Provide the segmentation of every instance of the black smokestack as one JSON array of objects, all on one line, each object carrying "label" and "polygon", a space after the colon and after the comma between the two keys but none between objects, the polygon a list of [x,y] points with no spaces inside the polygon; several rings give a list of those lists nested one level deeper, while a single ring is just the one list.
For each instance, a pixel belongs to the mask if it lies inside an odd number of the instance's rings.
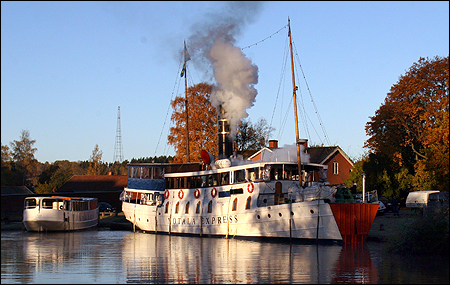
[{"label": "black smokestack", "polygon": [[225,116],[225,112],[224,108],[221,107],[223,106],[219,106],[218,123],[218,140],[219,144],[218,157],[220,159],[229,158],[232,154],[232,141],[230,135],[230,125],[228,121]]}]

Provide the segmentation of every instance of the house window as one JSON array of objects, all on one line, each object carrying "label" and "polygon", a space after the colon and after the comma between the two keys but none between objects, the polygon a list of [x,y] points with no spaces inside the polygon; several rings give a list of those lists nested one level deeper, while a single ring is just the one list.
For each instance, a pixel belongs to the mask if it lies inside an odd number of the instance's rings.
[{"label": "house window", "polygon": [[236,211],[237,209],[237,198],[236,198],[233,200],[232,211]]},{"label": "house window", "polygon": [[333,162],[333,175],[338,175],[339,173],[339,166],[338,162]]},{"label": "house window", "polygon": [[186,204],[185,214],[189,214],[189,208],[190,204],[188,201]]},{"label": "house window", "polygon": [[206,212],[211,213],[212,213],[212,202],[211,200],[208,204],[208,211]]},{"label": "house window", "polygon": [[251,205],[251,197],[248,197],[246,202],[246,206],[245,209],[250,209]]},{"label": "house window", "polygon": [[175,207],[175,214],[178,214],[179,207],[179,203],[178,201]]},{"label": "house window", "polygon": [[200,208],[201,204],[200,200],[197,204],[196,209],[196,214],[199,214],[200,212]]}]

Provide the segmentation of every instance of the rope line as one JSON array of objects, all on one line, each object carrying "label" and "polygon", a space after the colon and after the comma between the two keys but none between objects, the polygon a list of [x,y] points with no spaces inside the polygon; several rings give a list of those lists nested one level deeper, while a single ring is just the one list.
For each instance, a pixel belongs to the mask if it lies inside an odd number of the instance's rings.
[{"label": "rope line", "polygon": [[278,33],[282,30],[288,26],[289,25],[286,25],[284,26],[276,32],[269,36],[265,38],[264,39],[257,42],[248,46],[241,48],[241,50],[252,47],[253,46],[258,44],[259,43],[263,42],[268,39],[272,37],[274,35]]}]

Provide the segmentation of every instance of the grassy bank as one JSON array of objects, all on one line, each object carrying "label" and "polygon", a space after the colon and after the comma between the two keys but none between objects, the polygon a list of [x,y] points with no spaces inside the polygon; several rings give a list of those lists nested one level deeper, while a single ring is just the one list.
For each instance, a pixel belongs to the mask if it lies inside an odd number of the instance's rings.
[{"label": "grassy bank", "polygon": [[427,254],[449,255],[449,213],[426,216],[419,215],[409,209],[401,209],[399,216],[395,216],[391,213],[376,217],[369,233],[368,241],[376,241],[386,243],[386,248],[392,252],[404,254]]}]

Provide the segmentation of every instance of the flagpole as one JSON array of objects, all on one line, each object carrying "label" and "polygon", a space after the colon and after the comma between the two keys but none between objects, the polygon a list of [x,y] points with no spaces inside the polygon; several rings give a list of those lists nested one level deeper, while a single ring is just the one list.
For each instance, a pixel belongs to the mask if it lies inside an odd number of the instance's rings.
[{"label": "flagpole", "polygon": [[191,162],[190,161],[189,141],[189,136],[188,117],[188,108],[187,89],[187,77],[186,72],[187,74],[186,61],[187,61],[186,58],[187,50],[185,42],[184,43],[184,67],[185,87],[185,102],[186,122],[186,147],[187,163]]}]

